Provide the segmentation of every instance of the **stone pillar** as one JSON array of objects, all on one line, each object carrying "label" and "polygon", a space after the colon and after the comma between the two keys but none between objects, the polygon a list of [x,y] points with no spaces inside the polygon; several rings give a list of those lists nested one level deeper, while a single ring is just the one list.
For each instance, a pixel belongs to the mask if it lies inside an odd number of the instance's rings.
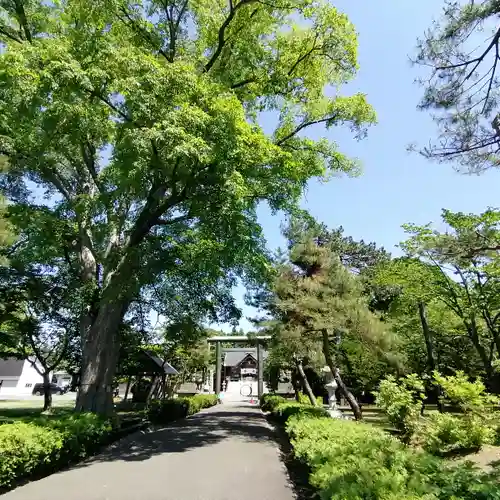
[{"label": "stone pillar", "polygon": [[221,343],[222,342],[218,341],[216,343],[216,372],[215,389],[215,393],[218,394],[221,392],[221,364],[222,360]]},{"label": "stone pillar", "polygon": [[257,375],[258,380],[257,382],[258,394],[259,400],[263,393],[264,389],[263,384],[263,359],[262,346],[260,341],[257,341]]}]

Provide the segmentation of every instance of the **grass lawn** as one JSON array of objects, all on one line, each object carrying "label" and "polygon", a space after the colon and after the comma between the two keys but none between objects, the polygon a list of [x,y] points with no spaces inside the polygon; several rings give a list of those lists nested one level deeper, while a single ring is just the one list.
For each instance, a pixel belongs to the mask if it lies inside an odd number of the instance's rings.
[{"label": "grass lawn", "polygon": [[[389,430],[393,427],[389,423],[385,414],[382,410],[373,405],[364,405],[362,407],[363,419],[365,423],[368,423]],[[353,417],[353,413],[349,406],[339,406],[339,408],[344,415]]]},{"label": "grass lawn", "polygon": [[[40,416],[43,408],[43,398],[40,398],[40,401],[34,400],[21,400],[17,401],[11,400],[6,400],[0,401],[0,424],[3,423],[15,421],[30,421]],[[62,414],[66,414],[74,408],[74,400],[64,399],[54,399],[53,403],[54,413],[48,418],[56,418]]]},{"label": "grass lawn", "polygon": [[[28,422],[40,417],[43,407],[43,398],[38,399],[20,400],[0,400],[0,424],[16,421]],[[118,401],[115,408],[120,421],[126,421],[135,420],[143,416],[144,405],[127,403],[122,405]],[[75,399],[63,398],[53,398],[53,409],[50,415],[44,415],[44,418],[58,418],[69,413],[73,410],[75,403]]]}]

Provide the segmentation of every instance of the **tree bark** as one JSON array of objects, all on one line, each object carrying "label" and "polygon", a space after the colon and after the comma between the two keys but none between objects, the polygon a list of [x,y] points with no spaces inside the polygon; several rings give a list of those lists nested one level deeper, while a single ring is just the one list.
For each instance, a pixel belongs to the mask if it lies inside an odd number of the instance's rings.
[{"label": "tree bark", "polygon": [[130,389],[132,377],[130,376],[128,376],[127,381],[126,388],[124,396],[124,401],[126,401],[127,400]]},{"label": "tree bark", "polygon": [[294,396],[296,401],[299,402],[300,397],[299,396],[300,392],[300,388],[297,379],[296,373],[296,369],[292,370],[291,371],[291,382],[294,392]]},{"label": "tree bark", "polygon": [[158,386],[158,376],[154,375],[151,382],[151,386],[146,399],[146,405],[149,406]]},{"label": "tree bark", "polygon": [[418,307],[419,315],[426,347],[427,355],[427,364],[431,375],[434,370],[438,369],[436,361],[434,352],[432,334],[427,321],[426,314],[425,306],[422,302],[418,302]]},{"label": "tree bark", "polygon": [[317,406],[316,398],[315,397],[304,370],[302,360],[297,360],[296,363],[297,370],[301,379],[304,388],[308,396],[310,401],[313,406]]},{"label": "tree bark", "polygon": [[43,411],[49,411],[52,407],[52,395],[51,391],[50,384],[49,372],[45,371],[44,370],[43,377],[43,384],[44,400],[44,404]]},{"label": "tree bark", "polygon": [[348,402],[354,415],[357,420],[362,420],[362,414],[361,409],[356,399],[344,383],[340,375],[340,371],[336,365],[330,351],[330,344],[327,330],[326,329],[322,331],[322,348],[326,363],[330,369],[340,391]]},{"label": "tree bark", "polygon": [[481,342],[477,328],[476,322],[473,316],[470,321],[464,320],[464,324],[467,330],[468,335],[480,357],[485,371],[487,380],[486,385],[490,391],[496,394],[500,394],[500,380],[498,374],[496,374],[491,361],[484,347]]},{"label": "tree bark", "polygon": [[87,333],[82,339],[82,371],[80,387],[77,398],[75,409],[81,412],[91,412],[110,417],[114,412],[113,395],[113,377],[115,372],[119,349],[118,330],[129,303],[117,297],[115,301],[109,300],[100,306],[96,317]]},{"label": "tree bark", "polygon": [[159,397],[163,400],[165,399],[166,395],[166,374],[162,374],[161,383],[161,388],[160,395]]},{"label": "tree bark", "polygon": [[[436,359],[434,349],[432,334],[427,321],[425,305],[421,300],[418,304],[418,310],[427,353],[427,364],[430,376],[432,377],[434,371],[439,369]],[[441,394],[441,387],[435,383],[433,392],[436,398],[438,410],[442,413],[444,409],[443,404],[440,398]],[[425,405],[422,405],[421,413],[424,414]]]}]

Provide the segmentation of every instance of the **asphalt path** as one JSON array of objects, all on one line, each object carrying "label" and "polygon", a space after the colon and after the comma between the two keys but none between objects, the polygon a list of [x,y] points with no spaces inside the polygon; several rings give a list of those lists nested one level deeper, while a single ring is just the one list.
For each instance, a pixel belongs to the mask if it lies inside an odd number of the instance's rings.
[{"label": "asphalt path", "polygon": [[274,430],[268,423],[258,407],[248,403],[234,403],[218,405],[170,426],[128,436],[96,456],[70,469],[24,485],[2,496],[2,500],[220,500],[293,500],[295,496],[284,465],[281,460]]}]

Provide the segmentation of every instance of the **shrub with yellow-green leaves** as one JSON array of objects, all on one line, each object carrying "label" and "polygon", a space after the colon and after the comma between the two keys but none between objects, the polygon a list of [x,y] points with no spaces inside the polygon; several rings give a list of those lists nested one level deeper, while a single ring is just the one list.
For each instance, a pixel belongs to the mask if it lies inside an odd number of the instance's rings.
[{"label": "shrub with yellow-green leaves", "polygon": [[272,411],[279,405],[287,402],[287,399],[281,396],[269,393],[262,395],[260,399],[260,406],[263,411]]},{"label": "shrub with yellow-green leaves", "polygon": [[477,450],[486,444],[492,443],[495,438],[495,415],[491,408],[498,404],[498,398],[486,392],[486,388],[480,380],[470,381],[464,372],[458,371],[454,376],[442,376],[438,372],[434,372],[434,380],[441,388],[447,401],[460,413],[453,415],[448,413],[438,414],[432,414],[423,419],[415,439],[426,451],[438,455],[442,455],[465,450]]},{"label": "shrub with yellow-green leaves", "polygon": [[0,491],[8,489],[19,480],[27,477],[47,474],[56,470],[91,453],[108,440],[111,434],[112,426],[109,421],[104,420],[92,414],[69,414],[56,419],[52,419],[41,417],[30,422],[17,422],[0,425]]},{"label": "shrub with yellow-green leaves", "polygon": [[310,468],[310,482],[318,491],[321,500],[362,500],[367,499],[406,500],[499,500],[497,481],[468,464],[449,465],[442,459],[412,448],[378,428],[363,423],[308,415],[305,411],[297,411],[286,420],[285,428],[297,458]]},{"label": "shrub with yellow-green leaves", "polygon": [[322,407],[315,407],[309,404],[302,404],[295,402],[285,402],[276,406],[273,411],[273,415],[280,421],[285,422],[291,417],[296,415],[309,417],[310,418],[329,418],[330,416],[329,411]]},{"label": "shrub with yellow-green leaves", "polygon": [[428,415],[422,415],[423,402],[425,395],[423,382],[417,375],[413,374],[398,380],[391,375],[381,382],[376,401],[378,406],[386,412],[389,422],[400,432],[400,436],[404,442],[420,446],[432,454],[441,455],[467,450],[476,450],[495,440],[496,414],[492,410],[498,403],[497,397],[487,393],[484,385],[480,380],[472,381],[462,372],[458,371],[455,375],[447,376],[434,372],[432,382],[440,387],[444,400],[458,413],[432,413]]}]

